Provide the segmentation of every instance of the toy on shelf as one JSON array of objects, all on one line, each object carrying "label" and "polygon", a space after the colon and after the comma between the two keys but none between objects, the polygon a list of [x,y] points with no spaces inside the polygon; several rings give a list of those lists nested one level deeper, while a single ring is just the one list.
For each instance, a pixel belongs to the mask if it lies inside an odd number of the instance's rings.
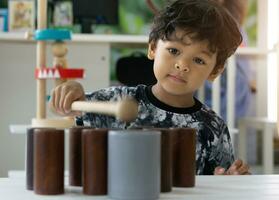
[{"label": "toy on shelf", "polygon": [[[68,63],[66,57],[68,50],[66,45],[65,40],[71,40],[71,33],[66,30],[61,30],[43,29],[41,30],[36,30],[34,34],[30,33],[30,32],[26,34],[26,38],[34,38],[38,43],[38,45],[43,44],[48,41],[55,41],[52,43],[53,63],[53,67],[46,67],[44,63],[45,63],[45,50],[41,48],[38,48],[37,55],[38,61],[41,65],[38,66],[35,70],[35,77],[38,81],[38,85],[42,84],[47,79],[54,79],[56,86],[70,79],[84,78],[84,70],[80,69],[68,68]],[[123,102],[119,102],[115,103],[111,102],[74,102],[71,109],[78,111],[82,111],[95,112],[112,115],[123,121],[131,121],[135,119],[137,115],[137,102],[130,100],[125,100],[124,98]],[[66,128],[70,127],[74,125],[74,120],[70,118],[58,119],[46,119],[41,113],[37,118],[32,120],[32,127],[53,127]],[[43,105],[40,97],[38,105]],[[41,98],[42,92],[38,91]],[[39,110],[45,110],[44,108],[40,107]]]},{"label": "toy on shelf", "polygon": [[[58,85],[64,82],[68,79],[83,78],[84,76],[84,69],[74,69],[68,68],[68,65],[66,57],[68,50],[65,41],[67,40],[71,40],[71,32],[65,30],[47,29],[47,0],[37,0],[37,30],[33,33],[28,32],[26,35],[27,40],[32,38],[37,41],[37,50],[36,54],[37,60],[36,65],[35,76],[37,80],[37,101],[36,118],[32,120],[32,127],[40,127],[44,128],[48,127],[52,128],[57,127],[63,128],[68,128],[74,125],[74,120],[70,118],[60,119],[47,119],[46,112],[46,79],[55,79],[56,85]],[[96,112],[113,115],[121,119],[130,121],[136,117],[137,113],[137,107],[136,103],[131,103],[125,106],[128,111],[130,106],[132,106],[130,110],[135,111],[132,115],[128,112],[118,112],[117,106],[113,103],[107,102],[108,105],[100,107],[98,102],[86,103],[86,104],[86,108],[90,110],[90,112]],[[48,41],[52,41],[53,65],[52,67],[46,67],[46,46]],[[82,102],[80,102],[72,107],[76,110],[85,111]],[[102,109],[107,110],[107,107],[113,108],[109,112]],[[121,117],[117,116],[121,113]]]},{"label": "toy on shelf", "polygon": [[69,31],[65,30],[59,30],[45,29],[43,30],[36,30],[34,34],[28,33],[27,32],[26,38],[30,39],[32,37],[37,41],[54,41],[52,44],[53,63],[53,67],[45,67],[37,68],[35,71],[35,78],[38,79],[55,79],[55,84],[56,86],[64,82],[68,79],[84,78],[84,70],[82,69],[71,69],[68,67],[68,63],[66,57],[67,52],[68,54],[68,50],[66,45],[65,40],[71,40],[71,34]]},{"label": "toy on shelf", "polygon": [[[54,57],[53,60],[53,66],[56,71],[60,69],[68,70],[68,63],[65,57],[68,51],[67,47],[66,46],[65,42],[62,41],[64,40],[59,41],[59,40],[52,43],[52,52]],[[66,81],[68,79],[65,79],[60,76],[58,76],[60,77],[55,79],[55,84],[56,86]],[[70,77],[66,77],[64,78],[68,78]]]},{"label": "toy on shelf", "polygon": [[38,79],[66,79],[66,78],[70,79],[83,78],[84,74],[83,73],[83,69],[72,69],[54,68],[42,68],[38,69],[38,67],[35,71],[35,78]]},{"label": "toy on shelf", "polygon": [[[56,119],[47,119],[45,111],[46,109],[45,97],[46,95],[46,79],[55,79],[55,86],[56,86],[68,80],[66,79],[80,78],[84,78],[84,69],[74,69],[68,68],[68,65],[66,57],[68,50],[66,45],[65,40],[71,40],[71,33],[67,30],[58,30],[46,29],[46,27],[41,27],[41,29],[35,30],[34,34],[30,33],[30,32],[26,34],[26,38],[32,38],[37,41],[37,66],[35,70],[35,77],[37,80],[37,117],[34,119],[32,119],[32,127],[37,127],[66,128],[70,127],[74,125],[74,119],[70,118]],[[46,67],[46,41],[53,41],[52,45],[53,61],[53,67]],[[44,17],[39,17],[38,19],[46,18]],[[38,22],[38,25],[43,24]],[[45,9],[37,7],[39,9]]]}]

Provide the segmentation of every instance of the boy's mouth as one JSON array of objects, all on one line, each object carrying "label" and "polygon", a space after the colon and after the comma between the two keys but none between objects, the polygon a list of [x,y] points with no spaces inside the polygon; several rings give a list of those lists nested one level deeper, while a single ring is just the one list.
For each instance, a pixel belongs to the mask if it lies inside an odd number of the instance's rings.
[{"label": "boy's mouth", "polygon": [[188,81],[184,80],[184,78],[178,75],[175,75],[169,74],[168,77],[169,78],[174,81],[180,83],[185,83]]}]

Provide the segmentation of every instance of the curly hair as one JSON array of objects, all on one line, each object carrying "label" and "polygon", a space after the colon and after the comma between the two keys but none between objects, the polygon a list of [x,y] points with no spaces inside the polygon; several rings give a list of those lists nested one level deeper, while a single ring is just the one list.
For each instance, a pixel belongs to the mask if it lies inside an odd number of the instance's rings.
[{"label": "curly hair", "polygon": [[155,16],[149,37],[149,43],[156,43],[159,39],[166,40],[171,40],[171,35],[178,29],[185,31],[185,34],[195,41],[208,41],[208,49],[213,53],[217,52],[217,57],[216,66],[220,66],[224,65],[228,57],[230,57],[236,50],[241,43],[242,39],[238,24],[230,13],[219,3],[213,0],[177,0],[169,4]]},{"label": "curly hair", "polygon": [[228,10],[240,25],[242,25],[244,21],[245,17],[247,13],[248,0],[215,0],[220,3],[221,3],[222,6]]}]

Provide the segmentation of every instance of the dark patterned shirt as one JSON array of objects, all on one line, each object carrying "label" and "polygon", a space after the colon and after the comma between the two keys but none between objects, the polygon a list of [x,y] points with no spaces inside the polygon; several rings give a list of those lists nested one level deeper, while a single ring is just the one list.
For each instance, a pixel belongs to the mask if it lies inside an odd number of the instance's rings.
[{"label": "dark patterned shirt", "polygon": [[158,100],[153,94],[150,87],[139,85],[135,87],[130,87],[122,86],[106,88],[86,95],[88,101],[116,101],[128,96],[136,99],[139,104],[139,111],[138,116],[135,121],[128,123],[120,121],[115,118],[110,116],[91,113],[86,113],[81,117],[77,117],[77,124],[79,125],[90,126],[100,128],[119,128],[123,129],[141,127],[158,127],[162,128],[179,127],[188,127],[197,129],[196,156],[196,174],[203,175],[213,174],[215,167],[220,166],[227,169],[232,163],[234,159],[233,150],[228,129],[224,122],[216,113],[196,99],[195,100],[195,105],[187,108],[179,108],[170,106]]}]

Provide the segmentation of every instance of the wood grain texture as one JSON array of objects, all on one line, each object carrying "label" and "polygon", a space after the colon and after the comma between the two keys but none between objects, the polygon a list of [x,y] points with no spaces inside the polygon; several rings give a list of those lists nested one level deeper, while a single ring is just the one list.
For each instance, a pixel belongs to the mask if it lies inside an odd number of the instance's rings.
[{"label": "wood grain texture", "polygon": [[26,145],[26,189],[29,190],[33,190],[33,183],[34,161],[34,156],[33,158],[34,152],[34,147],[33,149],[34,143],[34,129],[32,128],[28,128],[26,138],[27,136]]},{"label": "wood grain texture", "polygon": [[191,128],[178,128],[176,129],[172,129],[174,130],[172,134],[173,162],[173,186],[176,187],[193,187],[195,186],[195,182],[196,160],[195,161],[196,154],[196,130]]},{"label": "wood grain texture", "polygon": [[172,192],[173,178],[172,171],[173,173],[172,152],[172,147],[171,136],[173,131],[172,129],[162,128],[157,128],[152,130],[160,131],[161,133],[161,192]]},{"label": "wood grain texture", "polygon": [[[37,82],[37,89],[36,87],[37,95],[37,110],[36,117],[37,119],[41,119],[46,118],[46,103],[45,99],[46,93],[46,80],[38,79]],[[46,29],[47,27],[47,0],[38,0],[37,13],[37,23],[38,29]],[[41,68],[46,66],[46,42],[44,41],[37,41],[36,57],[37,61],[36,59],[37,68]]]},{"label": "wood grain texture", "polygon": [[82,143],[81,139],[82,135],[82,131],[84,127],[74,127],[69,129],[69,185],[74,186],[82,186]]},{"label": "wood grain texture", "polygon": [[128,98],[124,98],[123,100],[115,102],[101,101],[96,102],[96,101],[92,102],[80,101],[76,101],[72,103],[71,108],[74,111],[79,111],[90,112],[109,115],[114,116],[119,120],[129,122],[135,120],[138,114],[138,102],[133,99]]},{"label": "wood grain texture", "polygon": [[36,194],[49,195],[53,195],[60,194],[64,193],[64,130],[50,129],[35,129],[34,132],[34,191]]},{"label": "wood grain texture", "polygon": [[82,129],[82,163],[83,193],[89,195],[107,195],[107,171],[108,165],[107,167],[108,159],[107,155],[108,141],[108,129],[96,129],[90,128],[92,129]]}]

